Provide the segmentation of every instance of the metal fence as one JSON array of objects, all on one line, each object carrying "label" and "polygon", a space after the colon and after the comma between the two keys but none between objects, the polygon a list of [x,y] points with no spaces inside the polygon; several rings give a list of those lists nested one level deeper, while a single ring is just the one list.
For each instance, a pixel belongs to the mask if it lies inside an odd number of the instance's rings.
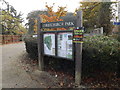
[{"label": "metal fence", "polygon": [[0,35],[0,44],[5,44],[17,42],[22,41],[22,36],[20,35]]}]

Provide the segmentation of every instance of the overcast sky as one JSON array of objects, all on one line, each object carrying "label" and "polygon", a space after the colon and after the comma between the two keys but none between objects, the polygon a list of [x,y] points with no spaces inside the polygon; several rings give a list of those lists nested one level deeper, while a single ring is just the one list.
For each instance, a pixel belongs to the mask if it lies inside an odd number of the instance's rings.
[{"label": "overcast sky", "polygon": [[[45,10],[46,8],[45,9],[46,1],[48,5],[53,5],[53,3],[55,3],[54,7],[55,5],[54,10],[56,11],[58,6],[65,6],[68,8],[65,10],[68,10],[68,12],[74,12],[77,7],[78,9],[80,5],[80,1],[82,0],[4,0],[6,1],[11,5],[19,12],[21,11],[23,14],[24,19],[25,19],[28,13],[35,10]],[[91,0],[87,0],[89,1]]]},{"label": "overcast sky", "polygon": [[81,5],[78,3],[82,0],[4,0],[8,2],[9,2],[10,6],[11,4],[19,13],[21,11],[23,13],[23,17],[26,18],[27,14],[32,11],[37,10],[45,10],[46,8],[45,7],[46,1],[48,5],[53,5],[54,2],[56,4],[53,6],[55,6],[54,10],[57,10],[57,7],[60,6],[65,6],[68,8],[65,10],[68,10],[68,12],[74,12],[76,8],[77,8]]}]

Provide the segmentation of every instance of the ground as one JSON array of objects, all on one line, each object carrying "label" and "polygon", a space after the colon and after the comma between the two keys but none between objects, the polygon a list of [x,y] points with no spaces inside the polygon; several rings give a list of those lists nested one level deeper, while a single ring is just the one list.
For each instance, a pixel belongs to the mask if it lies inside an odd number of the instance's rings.
[{"label": "ground", "polygon": [[59,83],[58,85],[57,82],[56,78],[52,76],[48,73],[43,71],[39,71],[38,68],[33,68],[28,65],[30,64],[26,64],[21,61],[24,61],[26,59],[30,59],[27,56],[27,54],[25,50],[25,47],[24,42],[20,42],[22,43],[11,44],[0,46],[2,50],[2,88],[42,88],[55,87],[59,87]]},{"label": "ground", "polygon": [[[1,82],[0,83],[0,88],[73,88],[77,87],[74,82],[74,70],[71,70],[71,66],[68,68],[66,68],[66,64],[64,60],[63,63],[65,63],[62,67],[62,69],[57,70],[53,68],[50,66],[46,66],[45,70],[43,71],[39,71],[38,64],[37,60],[30,57],[26,51],[24,42],[19,42],[21,43],[16,43],[12,44],[2,45],[0,46],[0,50],[2,50],[2,52],[0,52],[0,54],[2,58],[0,58],[1,64],[2,64],[0,69],[2,73],[0,73],[0,81],[3,81]],[[111,81],[107,82],[104,79],[104,77],[99,75],[99,78],[83,77],[82,78],[82,88],[119,88],[120,90],[120,78],[112,78]],[[67,65],[68,67],[70,63],[70,62],[68,60]],[[101,79],[101,81],[97,81],[100,79]],[[71,62],[72,64],[73,66],[73,62]],[[70,72],[72,73],[69,73]]]}]

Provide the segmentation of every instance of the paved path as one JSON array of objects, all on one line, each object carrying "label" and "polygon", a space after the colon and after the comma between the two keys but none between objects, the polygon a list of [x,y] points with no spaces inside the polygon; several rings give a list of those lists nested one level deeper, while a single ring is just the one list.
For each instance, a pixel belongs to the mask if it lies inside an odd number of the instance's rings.
[{"label": "paved path", "polygon": [[47,73],[45,72],[41,72],[38,70],[33,71],[35,72],[30,73],[26,72],[22,67],[22,65],[23,64],[19,63],[19,59],[26,53],[25,48],[24,42],[20,42],[22,43],[11,44],[0,46],[0,49],[2,49],[2,51],[1,53],[0,51],[0,56],[1,54],[2,53],[2,59],[1,57],[2,63],[2,67],[1,66],[0,68],[2,68],[2,78],[1,77],[0,80],[2,79],[2,84],[2,88],[41,88],[52,87],[56,87],[54,86],[59,87],[55,85],[57,84],[56,83],[53,77],[51,80],[51,76]]}]

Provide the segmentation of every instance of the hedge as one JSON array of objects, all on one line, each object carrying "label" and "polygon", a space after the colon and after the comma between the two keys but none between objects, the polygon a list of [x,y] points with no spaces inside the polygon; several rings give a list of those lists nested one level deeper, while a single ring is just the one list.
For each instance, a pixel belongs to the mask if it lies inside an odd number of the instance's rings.
[{"label": "hedge", "polygon": [[36,58],[38,57],[38,51],[37,42],[37,38],[34,38],[29,36],[25,38],[25,42],[26,50],[29,54],[31,57]]},{"label": "hedge", "polygon": [[[101,72],[108,72],[119,73],[120,71],[120,42],[118,42],[118,40],[112,38],[107,36],[88,36],[90,37],[85,37],[83,45],[83,54],[82,67],[82,71],[84,75],[89,75],[87,76],[92,75],[93,77],[93,73],[95,76],[95,72],[97,75],[97,73],[99,74]],[[32,38],[28,38],[30,39],[25,39],[26,44],[27,52],[31,53],[31,55],[37,57],[37,41],[34,37],[34,39]],[[62,69],[64,65],[65,67],[63,60],[61,61],[62,60],[57,61],[57,65],[56,62],[56,58],[54,61],[53,59],[55,58],[50,58],[53,60],[50,60],[49,64],[52,66],[57,67],[61,65],[62,65],[61,67]],[[70,65],[69,69],[74,69],[74,62],[73,65]],[[48,60],[47,58],[46,62]],[[70,62],[69,60],[68,62]]]},{"label": "hedge", "polygon": [[120,42],[117,41],[117,40],[107,36],[94,36],[90,37],[86,37],[84,41],[83,48],[83,72],[86,74],[90,73],[89,74],[96,72],[119,72],[120,66]]}]

